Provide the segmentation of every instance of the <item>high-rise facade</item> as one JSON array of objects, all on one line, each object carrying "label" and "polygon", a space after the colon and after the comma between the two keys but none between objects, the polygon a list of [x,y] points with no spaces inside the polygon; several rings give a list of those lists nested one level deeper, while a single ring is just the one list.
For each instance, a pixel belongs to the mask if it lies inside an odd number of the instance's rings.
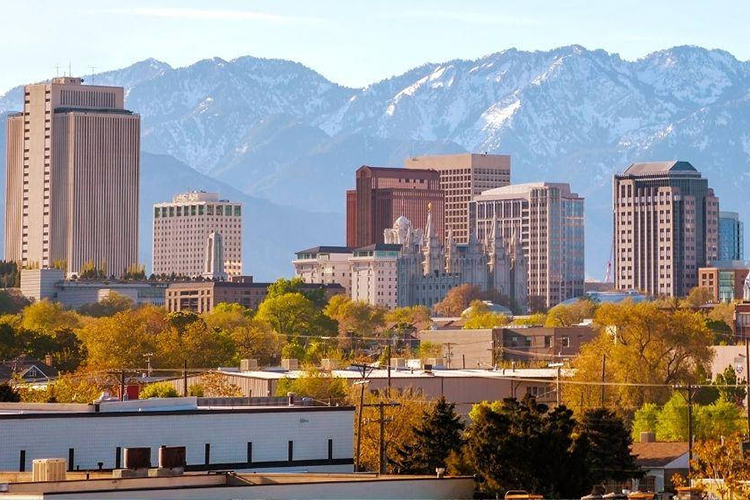
[{"label": "high-rise facade", "polygon": [[295,276],[300,277],[305,283],[314,284],[330,284],[339,283],[346,291],[348,296],[351,292],[351,272],[349,264],[349,260],[353,252],[351,248],[338,246],[319,246],[296,252],[295,257],[292,263],[295,269]]},{"label": "high-rise facade", "polygon": [[403,216],[422,226],[427,223],[427,214],[430,207],[435,215],[433,223],[437,234],[442,237],[444,229],[444,194],[440,187],[440,176],[437,171],[363,166],[356,171],[356,189],[347,191],[347,247],[358,248],[384,242],[384,230],[392,227],[398,217]]},{"label": "high-rise facade", "polygon": [[480,241],[490,236],[496,224],[502,239],[509,241],[514,237],[518,239],[523,250],[528,271],[528,301],[532,310],[553,306],[567,299],[582,296],[584,292],[584,199],[571,191],[569,184],[539,182],[506,186],[488,190],[475,197],[470,206],[469,224],[476,230],[477,237]]},{"label": "high-rise facade", "polygon": [[719,214],[719,241],[718,260],[725,261],[743,260],[744,256],[744,226],[737,212],[727,212],[721,211]]},{"label": "high-rise facade", "polygon": [[[153,263],[152,272],[157,275],[174,273],[178,275],[193,277],[200,276],[203,272],[208,253],[211,246],[207,243],[212,232],[219,235],[224,264],[223,272],[230,276],[242,276],[242,204],[220,199],[218,193],[190,192],[174,196],[171,202],[158,203],[154,205],[153,220]],[[213,244],[218,238],[214,237]]]},{"label": "high-rise facade", "polygon": [[76,273],[91,262],[108,275],[120,276],[130,265],[137,264],[138,232],[138,213],[140,116],[124,109],[124,90],[119,87],[84,85],[81,78],[61,77],[46,83],[27,85],[24,89],[23,111],[10,116],[7,123],[7,141],[5,258],[23,265],[43,268],[63,266],[70,275]]},{"label": "high-rise facade", "polygon": [[[445,193],[445,237],[449,229],[454,239],[457,244],[467,244],[471,233],[468,220],[468,214],[469,204],[474,197],[487,190],[504,186],[510,184],[511,159],[509,155],[467,154],[419,156],[411,157],[405,160],[405,167],[409,169],[431,169],[439,171],[440,181],[440,187]],[[418,226],[422,226],[417,220],[411,219]]]},{"label": "high-rise facade", "polygon": [[682,161],[632,163],[623,174],[615,175],[613,195],[614,207],[614,243],[615,285],[616,289],[637,289],[653,295],[684,296],[698,284],[698,269],[718,258],[718,235],[719,201],[697,169],[688,162]]}]

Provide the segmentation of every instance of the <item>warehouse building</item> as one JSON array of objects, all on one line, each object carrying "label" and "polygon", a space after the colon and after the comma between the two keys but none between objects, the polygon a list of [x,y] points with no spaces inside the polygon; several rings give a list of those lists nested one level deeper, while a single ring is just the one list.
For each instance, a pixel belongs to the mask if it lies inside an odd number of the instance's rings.
[{"label": "warehouse building", "polygon": [[118,469],[122,467],[124,448],[151,447],[151,459],[155,464],[159,446],[186,446],[186,469],[196,471],[224,469],[290,472],[308,471],[323,472],[351,472],[353,468],[353,407],[332,407],[293,403],[282,406],[260,406],[232,398],[207,398],[186,397],[178,398],[123,401],[103,401],[91,404],[0,403],[0,471],[29,471],[34,459],[55,457],[67,459],[68,470]]}]

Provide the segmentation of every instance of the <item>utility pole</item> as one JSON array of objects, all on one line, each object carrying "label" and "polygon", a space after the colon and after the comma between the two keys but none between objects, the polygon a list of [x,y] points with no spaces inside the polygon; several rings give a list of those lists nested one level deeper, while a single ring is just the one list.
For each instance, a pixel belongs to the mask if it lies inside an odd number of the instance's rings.
[{"label": "utility pole", "polygon": [[453,343],[449,342],[445,344],[447,347],[448,352],[447,359],[447,368],[449,369],[451,368],[452,356],[452,347]]},{"label": "utility pole", "polygon": [[[688,417],[688,427],[689,447],[688,451],[689,455],[689,464],[693,461],[693,427],[692,408],[693,390],[692,386],[688,385],[687,389]],[[690,472],[690,466],[689,469]]]},{"label": "utility pole", "polygon": [[606,405],[604,404],[605,400],[605,381],[606,359],[606,354],[603,354],[602,357],[601,379],[602,385],[601,383],[600,405],[602,409]]},{"label": "utility pole", "polygon": [[184,360],[183,381],[183,396],[186,397],[188,396],[188,387],[187,366],[187,360]]},{"label": "utility pole", "polygon": [[557,367],[556,389],[556,406],[560,407],[561,400],[560,389],[560,385],[561,367]]},{"label": "utility pole", "polygon": [[383,475],[387,473],[387,463],[385,437],[385,425],[393,420],[392,418],[386,418],[385,413],[385,407],[393,407],[400,406],[400,403],[390,402],[386,403],[381,401],[381,402],[374,404],[368,404],[363,407],[377,407],[379,411],[379,417],[376,422],[379,424],[379,444],[378,442],[379,450],[379,474]]},{"label": "utility pole", "polygon": [[152,371],[151,360],[154,354],[152,353],[147,353],[143,355],[147,360],[147,373],[148,377],[152,377]]},{"label": "utility pole", "polygon": [[364,391],[365,385],[369,382],[367,378],[374,368],[366,364],[353,364],[353,366],[359,369],[361,374],[361,380],[354,383],[360,385],[360,397],[358,419],[357,430],[356,453],[355,472],[361,472],[361,465],[360,461],[361,453],[362,428],[364,403]]},{"label": "utility pole", "polygon": [[124,401],[125,391],[125,373],[123,369],[120,373],[120,395],[119,399],[120,401]]},{"label": "utility pole", "polygon": [[387,397],[390,398],[391,388],[391,346],[389,342],[386,346],[387,364]]},{"label": "utility pole", "polygon": [[748,434],[748,438],[750,438],[750,342],[748,342],[747,336],[745,336],[746,358],[746,368],[745,372],[746,384],[746,404],[747,418]]}]

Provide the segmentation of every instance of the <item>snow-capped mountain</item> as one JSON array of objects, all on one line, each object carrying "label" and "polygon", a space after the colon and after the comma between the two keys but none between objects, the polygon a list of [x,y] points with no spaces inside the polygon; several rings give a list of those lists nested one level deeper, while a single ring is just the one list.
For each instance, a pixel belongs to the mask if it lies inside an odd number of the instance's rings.
[{"label": "snow-capped mountain", "polygon": [[[634,161],[680,159],[691,161],[706,177],[721,199],[721,209],[750,213],[750,127],[750,63],[739,61],[725,51],[683,46],[656,52],[634,62],[603,51],[570,46],[548,51],[527,52],[511,49],[477,59],[430,63],[358,90],[339,86],[299,63],[243,57],[229,61],[213,58],[179,69],[150,59],[124,69],[93,76],[88,81],[123,85],[128,89],[127,107],[143,115],[143,150],[171,155],[197,170],[250,194],[308,210],[344,212],[344,189],[353,185],[353,171],[362,164],[399,165],[410,154],[468,151],[512,154],[512,182],[538,180],[565,181],[587,198],[587,272],[600,278],[609,252],[611,176]],[[0,97],[0,112],[17,109],[21,103],[18,89]],[[310,240],[311,245],[331,242]]]}]

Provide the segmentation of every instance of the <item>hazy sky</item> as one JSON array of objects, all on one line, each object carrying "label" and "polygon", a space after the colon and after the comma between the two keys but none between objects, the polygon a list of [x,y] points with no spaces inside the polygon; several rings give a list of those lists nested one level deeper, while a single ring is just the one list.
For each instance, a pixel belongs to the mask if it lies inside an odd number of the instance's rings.
[{"label": "hazy sky", "polygon": [[283,58],[301,62],[340,84],[361,86],[404,71],[419,64],[459,58],[474,58],[511,47],[532,50],[575,44],[616,52],[631,60],[658,49],[685,44],[725,49],[744,61],[750,58],[747,28],[750,11],[750,1],[695,0],[599,1],[464,1],[308,0],[300,1],[208,0],[95,1],[77,0],[0,0],[0,93],[14,85],[50,78],[59,64],[61,73],[71,62],[74,75],[117,68],[151,56],[179,67],[213,55],[228,59],[243,55]]}]

